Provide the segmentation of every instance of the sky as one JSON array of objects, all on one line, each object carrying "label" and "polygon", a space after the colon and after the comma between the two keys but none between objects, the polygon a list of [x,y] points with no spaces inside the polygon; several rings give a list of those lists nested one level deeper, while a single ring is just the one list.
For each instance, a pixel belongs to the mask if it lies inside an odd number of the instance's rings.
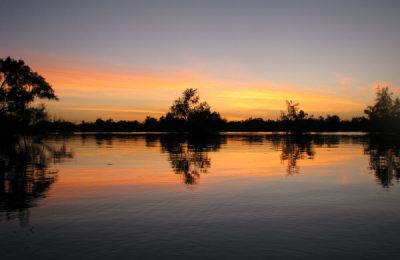
[{"label": "sky", "polygon": [[400,92],[400,1],[341,0],[243,1],[212,0],[182,1],[167,0],[125,1],[40,1],[0,0],[0,58],[10,56],[15,59],[22,59],[35,71],[42,75],[53,87],[60,100],[46,103],[50,114],[57,118],[75,121],[112,118],[116,120],[143,120],[147,115],[158,117],[166,113],[174,100],[187,88],[197,88],[202,100],[206,101],[225,118],[232,120],[258,117],[276,119],[285,107],[285,100],[291,100],[300,104],[300,108],[315,116],[331,114],[336,114],[346,119],[356,116],[362,116],[364,108],[373,102],[377,86],[388,86],[397,96]]}]

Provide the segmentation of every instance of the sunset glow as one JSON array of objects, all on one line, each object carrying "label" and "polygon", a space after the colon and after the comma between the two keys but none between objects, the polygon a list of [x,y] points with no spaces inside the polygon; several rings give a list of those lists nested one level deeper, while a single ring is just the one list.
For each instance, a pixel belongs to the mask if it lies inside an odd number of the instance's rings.
[{"label": "sunset glow", "polygon": [[1,1],[0,7],[4,14],[0,18],[0,32],[2,36],[1,57],[11,56],[16,59],[22,59],[51,83],[60,99],[48,105],[50,113],[53,117],[74,121],[112,118],[141,121],[148,115],[158,118],[167,112],[173,100],[186,88],[197,88],[202,99],[206,101],[225,118],[232,120],[260,117],[266,119],[276,119],[285,107],[285,100],[292,100],[300,105],[308,114],[316,117],[336,114],[345,119],[363,115],[363,109],[373,101],[377,85],[389,86],[395,94],[399,93],[400,80],[398,76],[400,32],[396,22],[398,2],[390,1],[384,5],[371,1],[364,5],[354,1],[324,5],[314,0],[290,4],[273,1],[244,3],[204,2],[195,5],[178,1],[133,1],[129,3],[112,4],[105,1],[87,1],[73,4],[44,1],[24,3],[24,8],[19,8],[18,1]]},{"label": "sunset glow", "polygon": [[399,259],[400,178],[400,0],[60,0],[0,0],[0,201],[1,259],[121,259],[232,259]]},{"label": "sunset glow", "polygon": [[[374,85],[364,86],[352,96],[346,96],[339,92],[334,93],[328,90],[313,90],[305,86],[271,82],[253,79],[248,76],[243,76],[243,80],[231,80],[185,70],[162,70],[128,69],[118,70],[118,66],[112,70],[107,70],[103,67],[97,69],[86,67],[59,67],[53,68],[39,63],[36,67],[57,90],[61,101],[49,103],[50,111],[61,118],[69,120],[93,120],[99,117],[117,119],[142,120],[148,115],[155,117],[159,117],[167,112],[172,101],[186,88],[197,88],[203,100],[207,100],[211,107],[230,120],[241,120],[250,117],[259,117],[267,119],[276,119],[285,107],[285,100],[293,100],[301,104],[301,107],[311,114],[317,116],[331,114],[338,114],[346,118],[359,115],[373,96],[375,89]],[[338,88],[347,83],[342,81],[338,83]]]}]

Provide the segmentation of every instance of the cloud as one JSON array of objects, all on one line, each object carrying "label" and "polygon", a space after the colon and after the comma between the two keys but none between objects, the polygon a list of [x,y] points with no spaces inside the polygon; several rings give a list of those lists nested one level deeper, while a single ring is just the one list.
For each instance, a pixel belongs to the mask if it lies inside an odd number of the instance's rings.
[{"label": "cloud", "polygon": [[356,77],[348,75],[344,75],[340,76],[337,76],[337,80],[339,87],[340,87],[344,89],[351,87],[353,87],[358,81],[358,79]]}]

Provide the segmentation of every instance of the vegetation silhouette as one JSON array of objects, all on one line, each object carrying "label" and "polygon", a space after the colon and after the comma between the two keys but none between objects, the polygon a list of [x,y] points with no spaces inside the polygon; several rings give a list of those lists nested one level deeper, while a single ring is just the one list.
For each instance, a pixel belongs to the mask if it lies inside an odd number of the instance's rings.
[{"label": "vegetation silhouette", "polygon": [[0,59],[0,123],[3,127],[0,128],[0,132],[12,133],[25,130],[28,127],[39,124],[47,118],[47,115],[44,104],[35,107],[33,104],[37,99],[43,99],[56,100],[58,99],[49,83],[41,76],[35,72],[21,60],[15,60],[8,57],[5,59]]},{"label": "vegetation silhouette", "polygon": [[370,123],[370,130],[377,131],[385,131],[389,130],[398,131],[400,130],[400,100],[398,97],[393,100],[393,94],[388,87],[378,87],[376,95],[375,104],[371,106],[368,106],[364,113],[368,116]]},{"label": "vegetation silhouette", "polygon": [[150,147],[155,142],[159,142],[161,147],[161,153],[168,153],[168,159],[175,174],[181,175],[185,184],[189,185],[193,185],[197,184],[200,178],[201,174],[205,174],[211,166],[211,160],[208,154],[210,152],[215,152],[219,150],[222,144],[226,144],[227,136],[215,136],[207,138],[199,138],[195,136],[187,135],[186,136],[180,135],[161,135],[159,136],[146,136],[146,140]]},{"label": "vegetation silhouette", "polygon": [[18,218],[21,225],[25,225],[29,223],[29,208],[35,207],[40,199],[44,198],[51,185],[57,180],[57,170],[53,169],[53,165],[61,162],[65,159],[74,157],[64,144],[60,146],[49,145],[37,138],[31,137],[23,137],[19,136],[11,139],[1,140],[0,153],[0,211],[5,213],[4,218],[9,219]]},{"label": "vegetation silhouette", "polygon": [[327,115],[326,117],[310,115],[300,108],[300,104],[290,100],[286,100],[286,110],[277,120],[258,118],[250,118],[238,121],[228,121],[222,118],[218,112],[212,110],[208,102],[201,102],[199,94],[197,89],[189,88],[183,91],[181,96],[174,100],[168,112],[158,119],[148,115],[143,122],[122,120],[117,122],[112,119],[103,120],[99,118],[93,122],[84,122],[76,123],[63,120],[49,120],[44,105],[34,106],[37,100],[47,99],[52,100],[58,100],[51,85],[41,76],[35,72],[21,60],[15,60],[8,57],[0,60],[0,126],[0,134],[12,134],[24,132],[38,133],[49,132],[185,132],[193,134],[210,134],[227,131],[243,131],[250,132],[263,131],[299,133],[308,132],[343,131],[359,131],[400,132],[400,101],[398,97],[394,98],[388,87],[378,87],[374,104],[366,108],[364,112],[367,117],[355,117],[350,120],[343,120],[337,115]]},{"label": "vegetation silhouette", "polygon": [[[400,131],[399,107],[399,99],[397,98],[388,102],[382,102],[381,100],[391,96],[387,87],[382,90],[378,89],[376,104],[368,107],[365,112],[369,117],[355,117],[350,120],[343,120],[337,115],[328,115],[324,117],[321,116],[317,118],[301,109],[299,104],[292,101],[286,101],[286,112],[281,111],[281,116],[276,120],[257,118],[249,118],[245,120],[237,121],[228,121],[222,118],[219,113],[212,111],[209,105],[205,102],[201,102],[198,93],[196,89],[186,89],[179,98],[174,101],[169,111],[158,119],[149,116],[142,122],[136,121],[118,121],[116,122],[111,119],[103,120],[99,118],[94,122],[87,122],[83,121],[79,124],[59,120],[53,121],[42,121],[38,128],[46,129],[51,132],[182,132],[193,134],[210,134],[229,131],[236,132],[258,132],[262,131],[271,132],[278,132],[301,133],[307,132],[370,131],[393,132]],[[390,108],[382,109],[382,103],[391,105],[385,105]],[[389,112],[382,113],[381,110]]]},{"label": "vegetation silhouette", "polygon": [[308,114],[299,108],[300,104],[299,103],[295,103],[292,101],[286,100],[286,103],[287,113],[286,113],[282,111],[281,114],[280,120],[286,125],[288,131],[293,132],[299,132],[304,131],[305,127],[305,119],[307,119]]},{"label": "vegetation silhouette", "polygon": [[[160,117],[160,124],[164,126],[166,130],[188,131],[188,132],[197,134],[198,133],[210,133],[217,132],[225,121],[221,119],[220,114],[214,111],[211,111],[211,108],[207,102],[200,102],[200,98],[197,89],[187,88],[182,94],[182,96],[175,100],[170,108],[170,110],[165,117]],[[154,120],[154,125],[157,123]]]},{"label": "vegetation silhouette", "polygon": [[384,188],[388,188],[394,185],[394,183],[399,183],[400,179],[400,139],[398,136],[390,135],[370,135],[365,142],[365,153],[369,155],[369,163],[370,169],[374,174],[377,180]]}]

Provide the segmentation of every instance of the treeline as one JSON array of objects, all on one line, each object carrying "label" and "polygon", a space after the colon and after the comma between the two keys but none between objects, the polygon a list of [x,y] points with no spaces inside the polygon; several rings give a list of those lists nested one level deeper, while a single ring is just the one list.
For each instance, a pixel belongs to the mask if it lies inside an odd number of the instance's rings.
[{"label": "treeline", "polygon": [[400,132],[400,98],[394,98],[388,87],[378,88],[375,103],[364,110],[366,116],[358,117],[348,120],[342,120],[336,115],[328,115],[324,117],[315,117],[300,109],[299,104],[291,101],[286,101],[286,107],[278,119],[274,120],[258,118],[251,118],[240,121],[227,121],[217,112],[212,110],[208,102],[201,102],[197,89],[188,88],[175,100],[166,114],[160,118],[148,117],[142,122],[136,121],[115,121],[111,119],[103,120],[99,118],[94,122],[86,122],[76,123],[60,120],[50,120],[46,112],[44,105],[34,106],[38,101],[43,99],[58,100],[52,87],[44,78],[35,72],[21,60],[14,60],[9,57],[0,61],[0,133],[9,133],[34,132],[38,133],[49,132],[135,132],[139,131],[209,133],[228,131],[282,131],[286,132],[360,131]]},{"label": "treeline", "polygon": [[253,132],[251,131],[292,132],[318,132],[341,131],[392,132],[400,131],[400,103],[398,98],[393,99],[388,87],[377,88],[377,97],[373,106],[368,106],[364,112],[368,117],[356,117],[349,120],[341,120],[338,115],[331,115],[316,117],[307,113],[300,109],[299,104],[291,101],[286,101],[286,111],[282,111],[280,117],[276,120],[265,120],[261,118],[251,118],[239,121],[228,121],[222,118],[219,113],[212,111],[210,106],[205,102],[200,102],[200,98],[196,89],[187,89],[183,92],[181,97],[175,100],[168,113],[158,119],[153,117],[148,116],[143,122],[135,121],[114,121],[111,119],[103,120],[99,118],[94,122],[83,122],[76,124],[65,121],[44,121],[37,125],[38,130],[45,129],[55,132],[152,132],[180,132],[201,133],[224,132],[231,131],[235,132],[240,131]]},{"label": "treeline", "polygon": [[51,132],[183,132],[220,132],[257,132],[261,131],[272,132],[318,132],[347,131],[368,131],[372,128],[368,119],[364,117],[354,118],[351,120],[342,120],[337,116],[326,116],[328,117],[308,118],[297,123],[280,120],[265,120],[261,118],[251,118],[239,121],[229,121],[222,119],[215,122],[213,126],[205,125],[200,129],[195,129],[191,126],[178,121],[169,121],[164,116],[159,119],[151,117],[147,117],[145,121],[141,122],[136,120],[132,121],[115,121],[111,119],[104,120],[98,119],[94,122],[88,122],[74,123],[62,120],[52,121],[43,121],[31,129],[37,133],[44,129]]}]

